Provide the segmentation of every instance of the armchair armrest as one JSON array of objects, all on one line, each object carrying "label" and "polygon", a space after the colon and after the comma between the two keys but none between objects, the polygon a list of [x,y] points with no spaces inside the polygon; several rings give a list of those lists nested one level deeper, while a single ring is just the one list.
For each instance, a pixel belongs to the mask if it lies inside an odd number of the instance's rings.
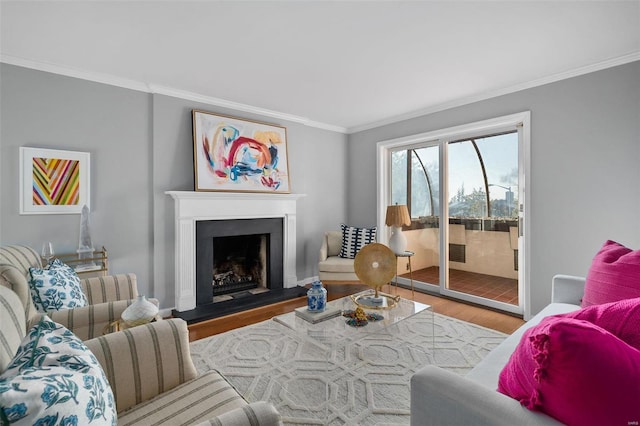
[{"label": "armchair armrest", "polygon": [[90,305],[94,305],[100,303],[122,300],[134,299],[138,296],[136,275],[132,273],[127,274],[122,274],[88,278],[81,280],[81,285]]},{"label": "armchair armrest", "polygon": [[581,300],[584,294],[584,288],[586,280],[584,277],[571,276],[567,275],[554,275],[552,283],[552,302],[559,303],[569,303],[579,305],[581,304]]},{"label": "armchair armrest", "polygon": [[461,425],[465,424],[482,425],[561,425],[556,420],[542,413],[531,411],[522,406],[518,401],[453,373],[434,366],[426,366],[413,375],[411,381],[411,426],[428,425]]},{"label": "armchair armrest", "polygon": [[110,334],[84,342],[102,366],[113,391],[118,413],[150,399],[196,377],[196,370],[190,355],[187,323],[181,319],[168,319]]},{"label": "armchair armrest", "polygon": [[235,426],[277,426],[282,425],[282,421],[278,412],[272,404],[263,401],[259,401],[247,405],[227,412],[214,418],[198,424],[197,426],[234,425]]},{"label": "armchair armrest", "polygon": [[106,326],[120,318],[122,313],[134,300],[130,299],[98,304],[47,313],[54,322],[63,325],[70,330],[79,338],[84,341],[90,339],[101,336]]}]

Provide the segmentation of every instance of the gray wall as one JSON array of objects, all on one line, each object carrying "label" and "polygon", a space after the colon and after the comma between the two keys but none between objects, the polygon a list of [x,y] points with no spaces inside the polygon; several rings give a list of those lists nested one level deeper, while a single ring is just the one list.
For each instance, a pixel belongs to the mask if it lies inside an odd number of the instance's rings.
[{"label": "gray wall", "polygon": [[105,245],[110,251],[111,272],[136,272],[142,292],[159,298],[163,307],[173,307],[173,206],[164,191],[193,189],[193,169],[190,110],[196,108],[287,126],[292,192],[308,194],[298,204],[298,280],[317,275],[317,259],[322,231],[337,228],[340,222],[368,226],[376,223],[376,142],[528,110],[532,111],[532,155],[530,216],[532,308],[535,313],[549,301],[551,278],[555,273],[586,274],[591,259],[605,239],[612,239],[636,248],[640,247],[640,228],[636,219],[640,206],[640,193],[635,186],[640,182],[640,61],[629,64],[354,134],[349,136],[286,122],[169,97],[149,94],[4,64],[0,64],[0,244],[23,243],[39,249],[43,241],[53,241],[58,252],[77,249],[79,215],[18,215],[18,147],[27,146],[91,152],[91,196],[94,245]]},{"label": "gray wall", "polygon": [[193,148],[191,132],[191,109],[199,109],[287,126],[291,184],[291,192],[306,194],[298,203],[297,240],[297,274],[300,281],[317,275],[317,259],[322,235],[325,230],[336,229],[346,218],[347,137],[342,134],[259,116],[165,96],[149,94],[0,63],[1,124],[0,143],[0,244],[27,244],[39,250],[43,241],[53,241],[56,250],[72,252],[77,248],[79,233],[79,215],[18,215],[19,147],[26,146],[91,152],[91,182],[92,234],[95,246],[105,245],[109,251],[111,273],[136,272],[140,291],[160,299],[163,309],[174,306],[173,233],[173,203],[163,192],[170,190],[193,190]]},{"label": "gray wall", "polygon": [[[317,265],[322,234],[328,229],[339,229],[339,224],[346,219],[346,135],[309,127],[296,123],[278,123],[287,126],[288,151],[292,193],[307,194],[298,201],[297,220],[297,267],[298,281],[317,275]],[[193,170],[193,147],[191,109],[198,109],[272,123],[273,119],[263,117],[165,96],[155,95],[153,102],[153,140],[154,245],[156,294],[162,300],[174,300],[173,278],[174,274],[174,209],[172,199],[163,193],[168,190],[193,190],[194,185]]]},{"label": "gray wall", "polygon": [[552,275],[561,273],[585,276],[593,257],[605,240],[612,239],[636,249],[640,248],[640,228],[637,217],[640,210],[640,192],[637,187],[640,180],[640,61],[629,64],[494,98],[350,135],[348,148],[350,160],[348,218],[351,223],[376,223],[376,146],[377,142],[497,117],[527,110],[531,111],[531,199],[529,203],[531,251],[531,313],[536,313],[550,301]]},{"label": "gray wall", "polygon": [[93,243],[97,248],[104,244],[109,251],[111,270],[115,272],[134,272],[138,275],[143,291],[148,287],[152,269],[151,247],[152,233],[151,160],[151,95],[143,93],[3,64],[0,69],[1,129],[0,137],[1,149],[1,241],[3,245],[16,243],[29,245],[39,252],[43,241],[51,241],[58,253],[74,251],[78,248],[80,215],[19,215],[19,147],[24,146],[89,152],[91,157],[91,218]]}]

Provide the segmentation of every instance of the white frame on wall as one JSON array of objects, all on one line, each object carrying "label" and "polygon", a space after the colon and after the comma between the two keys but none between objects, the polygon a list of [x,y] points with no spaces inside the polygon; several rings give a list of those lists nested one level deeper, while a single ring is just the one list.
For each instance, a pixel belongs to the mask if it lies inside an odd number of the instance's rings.
[{"label": "white frame on wall", "polygon": [[[90,154],[86,152],[59,150],[40,148],[20,147],[20,170],[19,189],[20,193],[19,212],[22,215],[41,214],[80,214],[84,205],[90,206]],[[78,161],[78,179],[79,183],[78,192],[78,201],[73,204],[35,204],[33,201],[33,188],[34,180],[33,176],[34,160],[35,158],[57,159]]]}]

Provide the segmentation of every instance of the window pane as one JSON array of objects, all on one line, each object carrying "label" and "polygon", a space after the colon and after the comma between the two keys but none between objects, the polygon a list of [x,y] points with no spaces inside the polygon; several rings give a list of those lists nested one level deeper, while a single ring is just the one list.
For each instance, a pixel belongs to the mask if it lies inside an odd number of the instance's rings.
[{"label": "window pane", "polygon": [[396,151],[391,153],[391,204],[407,204],[407,151]]},{"label": "window pane", "polygon": [[458,217],[481,218],[487,216],[486,193],[484,187],[484,180],[480,163],[474,147],[470,140],[465,141],[450,143],[449,148],[449,217]]},{"label": "window pane", "polygon": [[[517,131],[505,134],[488,136],[453,142],[449,144],[449,189],[449,208],[451,217],[459,217],[480,218],[489,216],[493,217],[516,218],[517,214],[518,156],[518,140]],[[489,193],[489,206],[487,206],[487,189]],[[486,187],[483,172],[483,165],[486,176]]]},{"label": "window pane", "polygon": [[412,162],[412,187],[411,210],[411,217],[416,218],[426,216],[439,216],[439,210],[439,151],[437,146],[418,149],[413,151]]},{"label": "window pane", "polygon": [[487,175],[492,217],[508,217],[513,218],[517,217],[518,159],[518,136],[516,132],[507,134],[476,139],[476,143],[484,161]]}]

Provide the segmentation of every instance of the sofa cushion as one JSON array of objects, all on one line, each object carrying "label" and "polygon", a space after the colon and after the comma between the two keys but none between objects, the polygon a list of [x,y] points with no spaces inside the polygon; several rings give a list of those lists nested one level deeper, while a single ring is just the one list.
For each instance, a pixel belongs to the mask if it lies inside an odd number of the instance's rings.
[{"label": "sofa cushion", "polygon": [[347,259],[337,256],[328,257],[325,261],[319,262],[319,270],[324,272],[343,273],[354,273],[354,259]]},{"label": "sofa cushion", "polygon": [[330,231],[326,233],[327,255],[329,257],[335,256],[339,256],[340,252],[342,248],[342,231]]},{"label": "sofa cushion", "polygon": [[640,297],[640,250],[632,250],[616,242],[607,240],[594,258],[587,274],[582,307],[612,302],[624,299]]},{"label": "sofa cushion", "polygon": [[560,314],[571,312],[578,310],[580,306],[567,303],[551,303],[541,311],[510,335],[499,345],[483,358],[465,377],[493,391],[497,388],[500,374],[512,354],[518,345],[522,337],[526,330],[539,324],[545,317]]},{"label": "sofa cushion", "polygon": [[566,424],[625,424],[640,417],[640,385],[640,351],[600,327],[587,321],[561,317],[550,317],[543,320],[539,325],[528,330],[500,375],[498,391],[519,401],[527,408],[545,413]]},{"label": "sofa cushion", "polygon": [[341,224],[342,236],[342,244],[339,256],[343,258],[354,259],[359,250],[366,245],[376,241],[376,234],[377,228],[360,228],[344,225],[346,224]]},{"label": "sofa cushion", "polygon": [[8,423],[24,425],[41,424],[82,424],[111,425],[116,423],[116,407],[111,389],[101,368],[96,359],[83,343],[68,330],[44,316],[38,324],[31,329],[21,344],[12,362],[0,377],[0,418],[3,424]]},{"label": "sofa cushion", "polygon": [[247,403],[223,377],[217,371],[210,371],[171,390],[163,393],[152,399],[137,405],[129,410],[119,414],[117,423],[124,425],[140,423],[151,424],[192,425],[241,407],[245,407]]},{"label": "sofa cushion", "polygon": [[0,373],[2,373],[11,362],[25,335],[26,329],[26,321],[23,307],[17,294],[11,290],[0,285]]},{"label": "sofa cushion", "polygon": [[30,277],[29,272],[29,267],[41,267],[41,260],[39,254],[29,247],[21,246],[4,246],[0,248],[0,285],[11,289],[17,294],[21,302],[24,307],[27,320],[39,315],[32,300],[28,283]]},{"label": "sofa cushion", "polygon": [[640,350],[640,298],[635,298],[599,305],[595,305],[584,308],[574,312],[560,315],[565,318],[570,318],[587,321],[604,329],[635,348]]},{"label": "sofa cushion", "polygon": [[33,301],[36,308],[40,312],[47,312],[86,306],[88,302],[80,284],[80,279],[73,269],[56,258],[47,269],[30,267],[29,270],[31,277],[29,284]]},{"label": "sofa cushion", "polygon": [[257,401],[249,404],[243,407],[232,410],[198,424],[197,426],[241,425],[250,424],[259,418],[259,424],[271,425],[282,425],[281,416],[272,404],[264,401]]}]

